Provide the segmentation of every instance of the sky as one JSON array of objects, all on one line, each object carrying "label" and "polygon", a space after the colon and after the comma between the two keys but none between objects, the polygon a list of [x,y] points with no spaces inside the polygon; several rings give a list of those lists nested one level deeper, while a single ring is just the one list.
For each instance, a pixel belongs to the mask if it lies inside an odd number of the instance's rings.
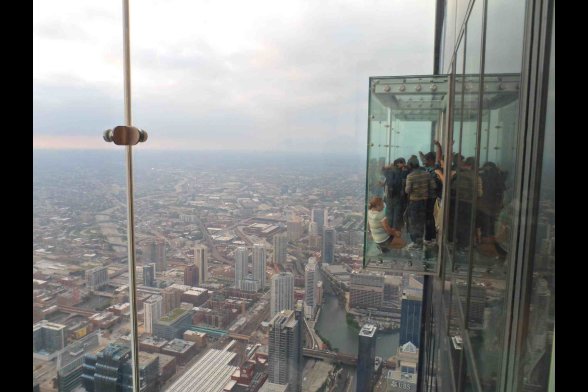
[{"label": "sky", "polygon": [[[421,75],[433,73],[433,53],[435,0],[332,1],[198,0],[143,0],[130,2],[133,125],[148,131],[150,139],[139,148],[162,150],[211,150],[274,151],[365,154],[367,137],[368,81],[369,76]],[[113,147],[102,140],[103,131],[123,123],[122,3],[118,0],[84,1],[33,1],[33,147],[43,149],[104,149]]]}]

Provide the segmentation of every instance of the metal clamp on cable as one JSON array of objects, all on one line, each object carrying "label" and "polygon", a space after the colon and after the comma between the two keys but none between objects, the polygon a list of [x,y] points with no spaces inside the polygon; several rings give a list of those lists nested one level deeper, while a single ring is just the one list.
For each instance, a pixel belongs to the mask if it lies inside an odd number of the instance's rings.
[{"label": "metal clamp on cable", "polygon": [[125,145],[129,146],[138,144],[140,142],[144,142],[147,140],[148,136],[147,132],[138,128],[130,126],[118,126],[113,129],[115,130],[110,129],[106,130],[103,135],[105,142],[113,142],[117,145]]}]

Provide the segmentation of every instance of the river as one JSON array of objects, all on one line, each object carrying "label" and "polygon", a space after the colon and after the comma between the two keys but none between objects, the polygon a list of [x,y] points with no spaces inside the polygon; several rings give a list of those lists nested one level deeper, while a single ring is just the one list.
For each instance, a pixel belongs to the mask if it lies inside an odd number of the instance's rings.
[{"label": "river", "polygon": [[[329,291],[325,290],[324,295],[324,300],[318,321],[315,325],[315,329],[319,332],[320,336],[326,338],[331,344],[333,349],[336,348],[342,353],[357,355],[358,349],[358,330],[350,326],[346,321],[346,314],[344,305],[340,303],[337,297]],[[386,359],[396,354],[399,341],[399,332],[381,333],[377,332],[376,355]]]}]

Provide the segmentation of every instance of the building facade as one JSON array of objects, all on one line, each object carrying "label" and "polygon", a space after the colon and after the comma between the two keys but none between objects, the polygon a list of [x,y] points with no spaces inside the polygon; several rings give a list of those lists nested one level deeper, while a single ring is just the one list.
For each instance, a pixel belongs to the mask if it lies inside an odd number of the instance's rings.
[{"label": "building facade", "polygon": [[152,287],[156,287],[155,279],[156,265],[155,263],[151,263],[143,265],[143,283],[145,286]]},{"label": "building facade", "polygon": [[314,317],[315,312],[317,303],[316,300],[316,287],[318,282],[319,276],[318,266],[315,257],[310,257],[305,267],[305,291],[304,298],[305,310],[304,310],[306,318],[310,319]]},{"label": "building facade", "polygon": [[288,390],[293,392],[300,391],[300,382],[299,375],[300,359],[302,347],[301,335],[299,329],[300,320],[297,319],[294,310],[283,310],[278,313],[271,319],[269,327],[268,354],[268,381],[272,383],[283,385],[288,385]]},{"label": "building facade", "polygon": [[144,331],[149,334],[153,334],[153,324],[159,320],[163,313],[162,308],[163,298],[158,295],[153,295],[144,301]]},{"label": "building facade", "polygon": [[331,264],[335,262],[335,257],[334,255],[336,239],[336,231],[334,227],[326,226],[324,227],[323,234],[322,261],[324,263]]},{"label": "building facade", "polygon": [[248,250],[244,247],[238,247],[235,251],[235,287],[240,290],[244,289],[243,288],[243,280],[247,278],[248,272]]},{"label": "building facade", "polygon": [[145,241],[142,248],[143,250],[143,264],[155,263],[158,271],[167,271],[166,246],[164,238],[156,238]]},{"label": "building facade", "polygon": [[109,281],[108,271],[107,267],[96,267],[86,271],[85,275],[86,279],[87,288],[92,291],[97,290],[106,285]]},{"label": "building facade", "polygon": [[376,347],[376,335],[377,327],[372,324],[364,324],[359,332],[359,338],[358,349],[356,389],[358,391],[372,391],[374,383],[375,349]]},{"label": "building facade", "polygon": [[253,249],[252,255],[253,273],[254,279],[258,281],[259,287],[260,289],[264,289],[266,286],[266,252],[264,246],[261,244],[254,244]]},{"label": "building facade", "polygon": [[292,273],[288,272],[282,272],[272,276],[271,282],[270,317],[273,317],[274,315],[282,310],[294,310],[294,277]]},{"label": "building facade", "polygon": [[198,278],[199,284],[207,283],[208,277],[208,251],[206,245],[199,244],[195,246],[194,251],[195,264],[198,269]]},{"label": "building facade", "polygon": [[273,240],[273,250],[274,264],[279,264],[283,265],[287,262],[287,257],[288,237],[286,233],[283,233],[274,235]]}]

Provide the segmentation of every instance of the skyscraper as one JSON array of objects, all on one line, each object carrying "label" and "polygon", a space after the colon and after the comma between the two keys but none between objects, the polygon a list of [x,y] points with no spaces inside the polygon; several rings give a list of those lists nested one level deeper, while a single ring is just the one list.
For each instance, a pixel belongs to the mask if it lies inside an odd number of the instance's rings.
[{"label": "skyscraper", "polygon": [[252,257],[253,267],[253,271],[254,279],[259,282],[259,288],[264,289],[266,282],[266,255],[264,246],[261,244],[255,244],[253,247],[253,253]]},{"label": "skyscraper", "polygon": [[37,352],[45,354],[51,354],[65,347],[66,339],[65,331],[68,326],[47,321],[48,320],[43,320],[33,325],[33,352]]},{"label": "skyscraper", "polygon": [[207,283],[208,278],[208,266],[207,253],[207,249],[206,245],[201,244],[197,244],[194,249],[195,264],[198,269],[198,280],[199,284]]},{"label": "skyscraper", "polygon": [[235,251],[235,287],[238,289],[243,289],[243,280],[247,278],[248,272],[248,250],[244,247],[238,247]]},{"label": "skyscraper", "polygon": [[318,271],[315,257],[310,257],[306,266],[305,267],[305,295],[304,299],[305,305],[305,314],[307,318],[313,318],[316,305],[316,297],[315,293],[318,280]]},{"label": "skyscraper", "polygon": [[357,366],[357,391],[372,391],[375,358],[376,336],[376,326],[371,324],[364,324],[359,333],[358,355]]},{"label": "skyscraper", "polygon": [[288,385],[291,392],[298,392],[300,389],[300,381],[299,377],[302,342],[299,327],[300,322],[296,317],[295,311],[291,310],[283,310],[276,314],[270,321],[268,346],[269,350],[268,357],[268,381],[275,384]]},{"label": "skyscraper", "polygon": [[281,272],[281,273],[273,275],[271,282],[271,317],[282,310],[289,309],[294,309],[294,277],[292,273],[288,272]]},{"label": "skyscraper", "polygon": [[323,263],[327,263],[332,264],[335,260],[334,255],[334,251],[336,240],[336,232],[334,227],[325,226],[323,233],[322,261]]},{"label": "skyscraper", "polygon": [[144,264],[143,267],[143,285],[151,287],[156,287],[155,282],[156,264],[154,263],[150,263],[148,264]]},{"label": "skyscraper", "polygon": [[405,289],[405,292],[402,297],[401,308],[401,317],[400,330],[399,345],[404,345],[405,343],[412,342],[417,348],[420,347],[420,335],[422,300],[422,291],[411,289]]},{"label": "skyscraper", "polygon": [[318,233],[322,233],[323,229],[325,225],[328,225],[328,213],[326,208],[322,208],[316,207],[318,208],[313,208],[311,214],[311,221],[317,223],[317,225]]},{"label": "skyscraper", "polygon": [[189,265],[184,267],[184,285],[193,286],[198,286],[199,280],[198,281],[199,275],[199,270],[197,266],[195,265]]},{"label": "skyscraper", "polygon": [[148,240],[144,243],[143,249],[144,257],[143,263],[146,264],[151,263],[155,263],[158,271],[163,271],[167,270],[167,264],[165,248],[165,240],[161,238],[156,238]]},{"label": "skyscraper", "polygon": [[163,298],[158,295],[153,295],[144,301],[144,329],[146,333],[153,334],[153,323],[158,321],[162,315],[162,306]]},{"label": "skyscraper", "polygon": [[274,264],[285,264],[287,260],[287,254],[288,238],[286,233],[282,233],[274,235],[273,240],[273,250]]}]

